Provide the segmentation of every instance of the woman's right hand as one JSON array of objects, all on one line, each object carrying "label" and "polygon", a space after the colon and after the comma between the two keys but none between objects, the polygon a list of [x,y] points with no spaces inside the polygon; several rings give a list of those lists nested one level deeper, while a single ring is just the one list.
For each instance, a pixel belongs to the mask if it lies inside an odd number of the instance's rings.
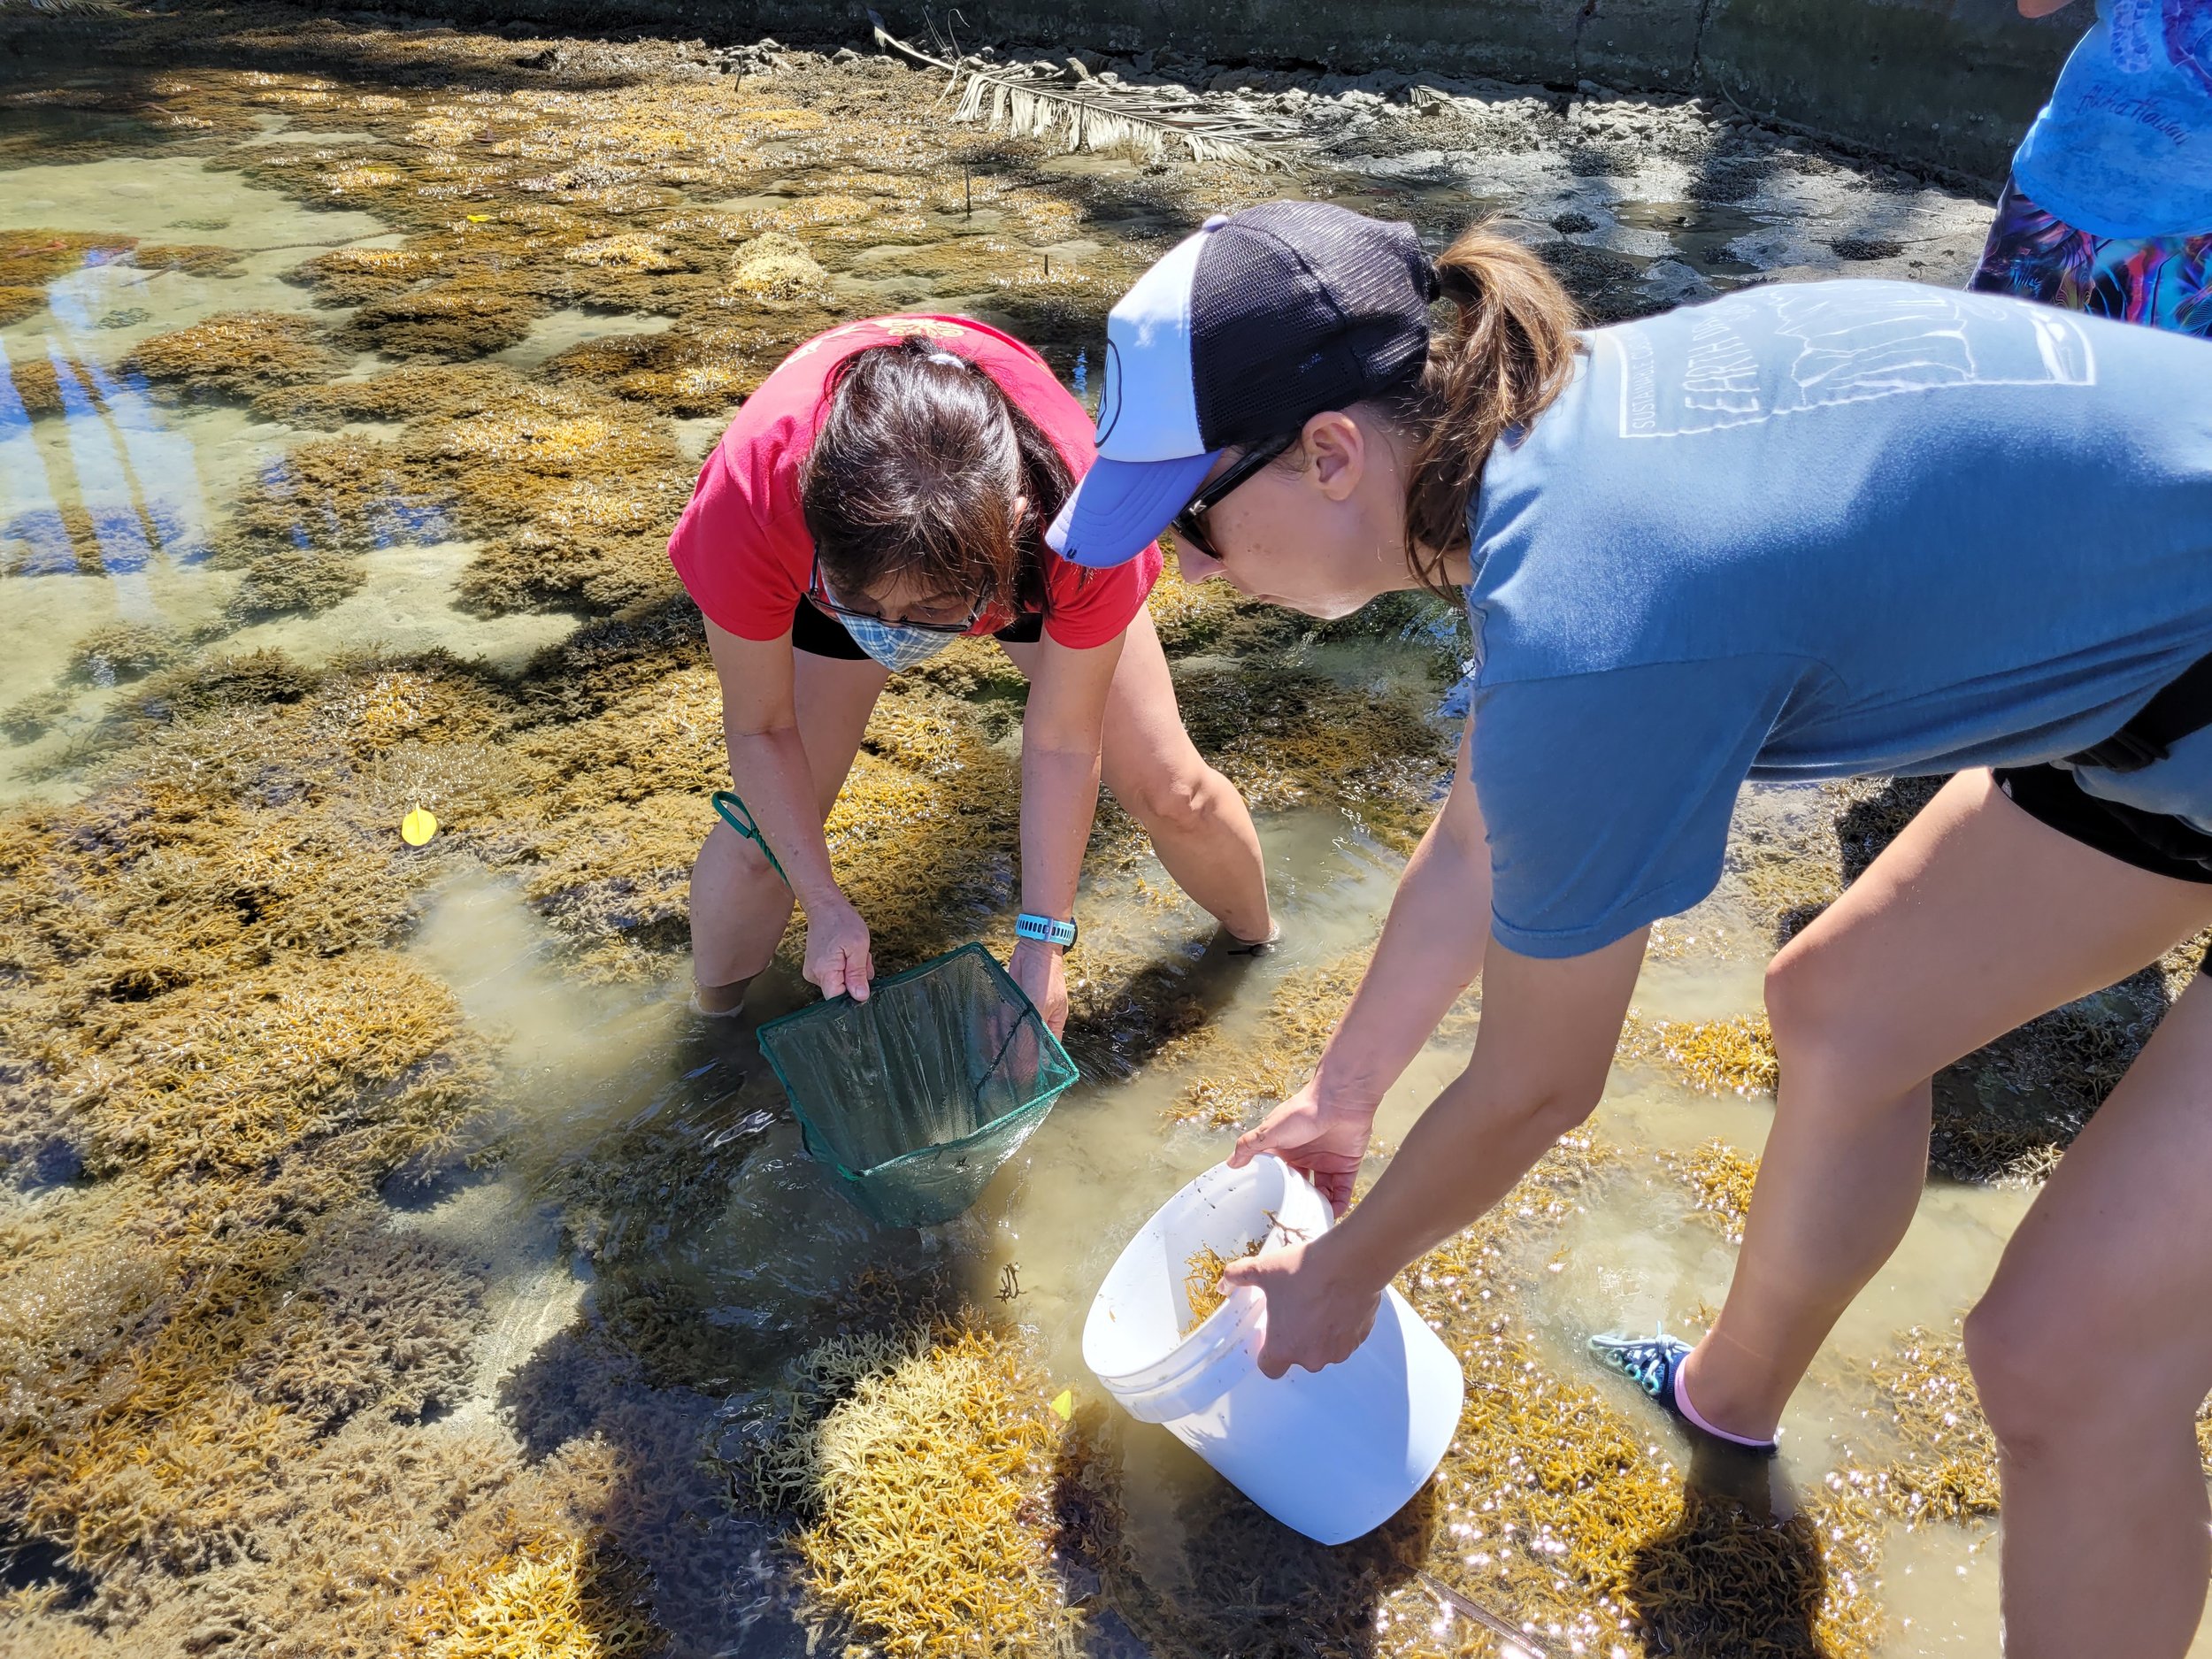
[{"label": "woman's right hand", "polygon": [[826,999],[849,993],[856,1002],[865,1002],[873,974],[868,927],[859,913],[841,896],[835,903],[808,913],[806,943],[803,972],[804,979],[820,987]]},{"label": "woman's right hand", "polygon": [[1317,1079],[1309,1081],[1252,1129],[1240,1137],[1228,1160],[1230,1168],[1241,1168],[1256,1156],[1271,1152],[1306,1176],[1341,1217],[1348,1208],[1354,1184],[1369,1141],[1376,1104],[1334,1094],[1324,1096]]}]

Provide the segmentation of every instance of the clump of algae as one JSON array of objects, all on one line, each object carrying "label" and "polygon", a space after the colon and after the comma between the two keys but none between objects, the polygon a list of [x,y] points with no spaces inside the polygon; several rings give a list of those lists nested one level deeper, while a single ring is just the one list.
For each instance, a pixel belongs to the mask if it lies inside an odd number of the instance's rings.
[{"label": "clump of algae", "polygon": [[[1408,853],[1432,819],[1450,770],[1455,733],[1432,718],[1428,708],[1403,687],[1346,686],[1294,662],[1265,658],[1233,663],[1211,656],[1181,664],[1176,684],[1187,726],[1201,749],[1242,793],[1255,810],[1279,810],[1310,805],[1335,806],[1385,845]],[[1237,649],[1234,623],[1215,643],[1217,650]],[[1256,618],[1260,627],[1279,626],[1275,618]]]},{"label": "clump of algae", "polygon": [[764,1506],[799,1517],[794,1541],[822,1616],[844,1620],[879,1652],[915,1656],[956,1649],[992,1655],[1040,1655],[1061,1650],[1078,1627],[1056,1554],[1055,1481],[1061,1479],[1064,1426],[1050,1409],[1051,1385],[1021,1338],[964,1325],[833,1338],[795,1366],[782,1432],[762,1448],[751,1468],[752,1488]]},{"label": "clump of algae", "polygon": [[1909,1525],[1994,1516],[2000,1508],[1996,1441],[1978,1403],[1961,1340],[1916,1326],[1897,1336],[1888,1355],[1847,1368],[1847,1375],[1874,1392],[1876,1405],[1870,1416],[1877,1437],[1895,1453],[1892,1460],[1857,1482],[1869,1495]]},{"label": "clump of algae", "polygon": [[[1870,1428],[1870,1443],[1858,1448],[1859,1463],[1841,1477],[1862,1497],[1910,1525],[1991,1517],[1999,1515],[2001,1493],[1996,1437],[1982,1410],[1959,1335],[1914,1326],[1896,1335],[1886,1356],[1846,1366],[1844,1385],[1871,1394],[1871,1404],[1861,1409]],[[2212,1478],[2212,1399],[2196,1415],[2196,1438],[2208,1478]]]},{"label": "clump of algae", "polygon": [[734,292],[758,299],[789,302],[813,297],[827,288],[827,274],[795,240],[780,231],[766,231],[739,245],[728,257],[726,284]]},{"label": "clump of algae", "polygon": [[141,244],[132,254],[132,263],[143,271],[173,272],[197,276],[226,275],[244,259],[247,250],[216,244]]},{"label": "clump of algae", "polygon": [[1187,1338],[1226,1302],[1226,1294],[1221,1284],[1222,1275],[1232,1261],[1252,1258],[1260,1253],[1266,1240],[1254,1240],[1233,1256],[1225,1258],[1210,1246],[1202,1246],[1187,1258],[1184,1286],[1189,1313],[1180,1333]]},{"label": "clump of algae", "polygon": [[335,305],[355,305],[399,294],[436,272],[441,262],[438,252],[421,249],[350,247],[335,250],[296,266],[291,279],[311,285],[321,302]]},{"label": "clump of algae", "polygon": [[400,366],[366,379],[273,388],[256,397],[254,411],[264,418],[301,426],[332,429],[359,421],[405,422],[441,417],[449,419],[471,409],[481,408],[515,382],[499,365],[417,364]]},{"label": "clump of algae", "polygon": [[517,284],[472,273],[442,280],[421,288],[407,288],[365,302],[345,326],[343,335],[350,343],[392,357],[451,361],[483,357],[519,343],[549,308],[543,300]]},{"label": "clump of algae", "polygon": [[1728,1242],[1740,1243],[1758,1170],[1758,1162],[1719,1140],[1712,1140],[1686,1154],[1667,1155],[1663,1161],[1692,1192],[1696,1212],[1721,1232]]},{"label": "clump of algae", "polygon": [[1263,1040],[1233,1044],[1215,1026],[1204,1026],[1162,1056],[1171,1064],[1190,1065],[1197,1073],[1171,1099],[1164,1113],[1170,1121],[1223,1128],[1240,1126],[1259,1109],[1284,1098],[1310,1071],[1363,978],[1371,951],[1363,948],[1317,967],[1297,970],[1285,976],[1270,1000]]},{"label": "clump of algae", "polygon": [[607,1659],[657,1652],[664,1646],[667,1634],[654,1623],[642,1571],[632,1562],[607,1559],[588,1539],[534,1540],[488,1570],[488,1576],[441,1574],[427,1586],[416,1590],[417,1601],[398,1627],[396,1655],[430,1659]]},{"label": "clump of algae", "polygon": [[1619,1061],[1664,1071],[1683,1086],[1701,1094],[1747,1095],[1773,1093],[1779,1077],[1770,1026],[1763,1014],[1705,1021],[1651,1020],[1632,1009],[1624,1024],[1617,1056]]},{"label": "clump of algae", "polygon": [[358,556],[389,545],[435,541],[448,533],[453,495],[425,483],[389,442],[349,434],[307,441],[269,465],[239,492],[216,549],[215,565],[244,572],[229,609],[240,618],[326,610],[359,589],[365,578]]},{"label": "clump of algae", "polygon": [[[1309,1077],[1364,976],[1372,948],[1362,947],[1325,963],[1286,972],[1271,993],[1258,1040],[1231,1037],[1217,1025],[1207,1024],[1169,1045],[1158,1056],[1162,1064],[1193,1073],[1164,1110],[1168,1121],[1221,1129],[1242,1126],[1258,1112],[1282,1100]],[[1471,995],[1449,1010],[1437,1033],[1440,1041],[1455,1041],[1471,1033],[1477,1002]]]},{"label": "clump of algae", "polygon": [[195,396],[249,399],[270,387],[326,379],[344,367],[343,360],[324,341],[324,329],[311,319],[276,312],[243,312],[220,316],[141,342],[123,361],[123,368]]},{"label": "clump of algae", "polygon": [[741,326],[677,327],[657,333],[613,337],[583,342],[547,361],[544,373],[556,379],[586,380],[619,396],[680,418],[696,418],[721,411],[750,393],[774,366],[782,335]]},{"label": "clump of algae", "polygon": [[81,637],[72,649],[72,676],[87,681],[110,684],[139,680],[176,660],[185,643],[173,630],[157,625],[140,623],[114,623],[100,626]]},{"label": "clump of algae", "polygon": [[649,273],[661,273],[689,269],[688,261],[671,249],[668,237],[649,232],[629,231],[580,242],[566,250],[563,257],[570,264],[605,267],[609,266]]},{"label": "clump of algae", "polygon": [[81,359],[65,352],[50,349],[49,355],[26,356],[19,361],[11,363],[8,371],[15,395],[27,416],[35,419],[68,412],[72,403],[81,400],[84,407],[104,409],[96,382]]}]

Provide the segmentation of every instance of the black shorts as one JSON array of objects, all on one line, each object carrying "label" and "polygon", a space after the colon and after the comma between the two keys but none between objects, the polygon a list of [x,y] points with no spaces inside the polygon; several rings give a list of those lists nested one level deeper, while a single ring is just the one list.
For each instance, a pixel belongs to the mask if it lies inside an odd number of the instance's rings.
[{"label": "black shorts", "polygon": [[[793,649],[827,658],[849,661],[867,660],[867,656],[839,620],[813,603],[803,599],[795,611],[792,629]],[[1041,637],[1042,614],[1029,614],[1022,617],[991,636],[1005,643],[1036,643]]]},{"label": "black shorts", "polygon": [[2071,772],[2055,764],[1996,770],[1995,779],[2007,795],[2032,817],[2075,841],[2134,866],[2185,881],[2212,884],[2212,837],[2182,819],[2101,798],[2080,787]]}]

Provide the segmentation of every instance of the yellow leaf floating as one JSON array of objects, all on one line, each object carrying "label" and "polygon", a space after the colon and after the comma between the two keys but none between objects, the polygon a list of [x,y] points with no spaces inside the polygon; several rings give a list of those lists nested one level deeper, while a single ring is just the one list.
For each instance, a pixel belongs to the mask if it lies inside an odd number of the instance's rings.
[{"label": "yellow leaf floating", "polygon": [[1050,1409],[1064,1421],[1071,1419],[1073,1406],[1072,1389],[1064,1389],[1050,1402]]},{"label": "yellow leaf floating", "polygon": [[402,820],[401,833],[403,841],[411,846],[419,847],[427,843],[437,832],[439,826],[436,817],[425,809],[418,807],[410,810]]}]

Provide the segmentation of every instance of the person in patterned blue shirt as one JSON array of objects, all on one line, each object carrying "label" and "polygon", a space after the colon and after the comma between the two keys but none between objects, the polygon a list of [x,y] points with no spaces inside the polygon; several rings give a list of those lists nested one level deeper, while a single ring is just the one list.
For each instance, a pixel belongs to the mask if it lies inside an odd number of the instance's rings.
[{"label": "person in patterned blue shirt", "polygon": [[[2212,0],[2099,0],[2097,20],[2068,59],[2055,90],[2017,150],[1973,286],[2200,337],[2212,335]],[[2018,0],[2023,14],[2037,18],[2062,9],[2070,0]]]}]

